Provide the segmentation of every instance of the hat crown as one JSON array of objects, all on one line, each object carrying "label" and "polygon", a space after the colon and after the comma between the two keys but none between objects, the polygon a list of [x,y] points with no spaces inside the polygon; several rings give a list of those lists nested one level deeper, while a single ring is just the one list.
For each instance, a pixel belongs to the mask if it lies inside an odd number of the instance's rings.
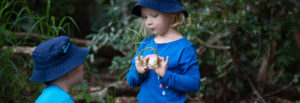
[{"label": "hat crown", "polygon": [[[54,38],[46,41],[37,46],[35,50],[34,50],[32,54],[35,65],[36,64],[40,65],[39,68],[35,68],[38,69],[47,69],[48,66],[54,62],[61,62],[63,60],[64,56],[67,52],[68,49],[71,44],[70,40],[69,42],[69,37],[65,36],[59,36],[61,37]],[[44,64],[48,64],[49,65],[44,65]]]},{"label": "hat crown", "polygon": [[181,1],[179,0],[138,0],[137,5],[141,4],[140,5],[148,6],[152,5],[150,6],[160,6],[158,5],[169,6],[167,7],[172,6],[171,8],[173,8],[175,6],[181,6]]},{"label": "hat crown", "polygon": [[34,51],[33,52],[34,70],[31,77],[30,76],[30,81],[37,82],[45,82],[54,80],[64,75],[76,67],[83,63],[88,55],[89,49],[85,48],[80,48],[73,44],[69,41],[69,37],[65,36],[61,36],[54,38],[46,41],[38,45]]},{"label": "hat crown", "polygon": [[35,62],[39,62],[47,60],[50,58],[55,57],[57,57],[63,54],[65,49],[68,49],[68,44],[70,45],[69,37],[65,36],[59,36],[61,37],[54,38],[46,41],[37,46],[35,50],[34,50],[32,54],[33,54],[33,60],[34,58]]},{"label": "hat crown", "polygon": [[166,13],[170,13],[183,12],[187,18],[188,16],[187,10],[186,12],[182,7],[181,8],[182,4],[180,0],[139,0],[131,10],[131,13],[137,15],[137,16],[141,16],[141,11],[139,7],[143,6],[144,7],[150,8],[155,10],[158,11]]}]

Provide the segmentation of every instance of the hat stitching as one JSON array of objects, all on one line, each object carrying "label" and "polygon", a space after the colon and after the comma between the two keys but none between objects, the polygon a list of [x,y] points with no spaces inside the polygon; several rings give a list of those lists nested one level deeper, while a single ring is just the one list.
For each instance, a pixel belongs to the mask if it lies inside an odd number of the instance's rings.
[{"label": "hat stitching", "polygon": [[65,48],[65,46],[63,46],[64,51],[63,49],[63,53],[66,53],[70,45],[70,41]]}]

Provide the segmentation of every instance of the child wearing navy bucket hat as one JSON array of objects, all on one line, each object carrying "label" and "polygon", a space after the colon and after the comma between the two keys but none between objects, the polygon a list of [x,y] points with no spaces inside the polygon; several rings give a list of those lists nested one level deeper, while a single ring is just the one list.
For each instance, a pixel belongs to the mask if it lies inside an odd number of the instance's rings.
[{"label": "child wearing navy bucket hat", "polygon": [[[131,67],[127,75],[127,82],[130,87],[140,87],[140,90],[138,94],[137,98],[140,103],[185,103],[186,92],[194,93],[198,91],[201,83],[200,78],[198,59],[196,52],[195,46],[185,38],[183,36],[177,29],[177,28],[185,23],[187,17],[189,16],[187,11],[186,11],[181,7],[182,5],[180,0],[139,0],[131,10],[131,13],[138,16],[142,17],[145,28],[151,31],[155,35],[142,40],[142,41],[132,62]],[[157,65],[153,66],[148,64],[153,63],[153,54],[156,59],[157,57]],[[149,50],[146,48],[153,48],[156,50]]]},{"label": "child wearing navy bucket hat", "polygon": [[70,42],[69,37],[65,36],[60,36],[55,38],[48,40],[38,45],[35,49],[32,54],[34,63],[34,70],[29,80],[32,82],[37,82],[46,83],[47,87],[43,89],[42,93],[37,99],[34,103],[74,103],[73,98],[69,94],[72,88],[76,85],[82,83],[83,79],[83,72],[84,66],[83,64],[89,52],[90,49],[77,47],[77,46]]}]

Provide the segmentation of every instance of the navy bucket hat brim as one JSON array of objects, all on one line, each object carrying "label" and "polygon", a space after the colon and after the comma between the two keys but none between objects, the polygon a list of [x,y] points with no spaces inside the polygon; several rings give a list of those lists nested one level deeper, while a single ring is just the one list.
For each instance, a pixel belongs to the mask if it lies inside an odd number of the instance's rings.
[{"label": "navy bucket hat brim", "polygon": [[181,0],[138,0],[138,1],[131,9],[131,14],[138,15],[136,16],[141,16],[141,12],[140,7],[145,7],[153,9],[160,12],[168,13],[172,13],[183,12],[186,17],[190,16],[189,15],[187,11],[186,11],[181,7],[182,5],[180,1]]},{"label": "navy bucket hat brim", "polygon": [[[65,36],[60,36],[62,37],[55,38],[47,41],[41,44],[34,50],[33,54],[34,66],[34,70],[29,80],[33,82],[47,82],[52,81],[61,77],[69,72],[73,69],[80,65],[84,62],[88,55],[89,51],[90,50],[86,48],[82,48],[78,47],[70,42],[69,43],[69,38]],[[57,49],[56,47],[60,48],[59,46],[63,47],[64,46],[68,45],[69,44],[66,51],[63,50],[65,49]],[[61,52],[66,52],[62,54],[61,53]],[[42,45],[44,44],[49,44],[47,45]],[[53,45],[50,44],[52,43]]]}]

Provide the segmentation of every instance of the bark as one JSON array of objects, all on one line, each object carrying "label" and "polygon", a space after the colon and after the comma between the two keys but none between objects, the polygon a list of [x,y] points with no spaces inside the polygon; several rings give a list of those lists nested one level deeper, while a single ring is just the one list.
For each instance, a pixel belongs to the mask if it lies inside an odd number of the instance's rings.
[{"label": "bark", "polygon": [[[275,55],[276,49],[277,44],[275,40],[273,43],[268,45],[267,47],[267,51],[265,57],[264,57],[260,67],[259,70],[258,74],[256,80],[257,78],[258,85],[260,85],[261,92],[263,92],[264,88],[265,85],[268,84],[272,84],[273,80],[272,81],[273,75],[273,68],[269,65],[272,65],[272,59],[273,59]],[[272,32],[275,33],[280,33],[281,31],[281,26],[275,26],[277,27],[273,28]]]},{"label": "bark", "polygon": [[259,69],[259,71],[257,77],[258,84],[260,85],[262,91],[260,92],[262,92],[265,86],[265,84],[272,84],[272,70],[274,69],[270,68],[270,66],[271,62],[274,57],[276,49],[276,42],[273,42],[272,44],[268,46],[267,52],[266,55],[263,60]]},{"label": "bark", "polygon": [[[25,54],[32,55],[33,50],[37,47],[35,46],[14,46],[6,45],[1,48],[2,50],[6,50],[10,48],[12,48],[13,52],[17,53],[21,53]],[[43,38],[46,38],[46,36],[37,34],[29,34],[22,32],[16,32],[15,35],[19,41],[20,40],[21,40],[25,38],[29,38],[30,40],[31,41],[39,43],[41,43]],[[91,41],[89,40],[73,38],[70,38],[70,41],[80,47],[85,46],[87,46]],[[7,34],[5,35],[9,35],[11,34]],[[52,38],[54,37],[49,37]]]},{"label": "bark", "polygon": [[36,48],[35,47],[25,46],[19,46],[15,47],[9,46],[3,46],[2,50],[8,50],[10,47],[14,53],[21,53],[25,54],[32,55],[32,51]]},{"label": "bark", "polygon": [[[35,33],[30,34],[23,32],[17,32],[16,31],[15,36],[20,39],[29,38],[34,41],[40,43],[41,43],[43,38],[47,38],[46,36],[39,34],[33,34]],[[92,41],[84,39],[70,38],[70,41],[78,46],[86,46]],[[50,38],[55,38],[51,36],[50,36]],[[7,35],[9,35],[8,33]]]}]

